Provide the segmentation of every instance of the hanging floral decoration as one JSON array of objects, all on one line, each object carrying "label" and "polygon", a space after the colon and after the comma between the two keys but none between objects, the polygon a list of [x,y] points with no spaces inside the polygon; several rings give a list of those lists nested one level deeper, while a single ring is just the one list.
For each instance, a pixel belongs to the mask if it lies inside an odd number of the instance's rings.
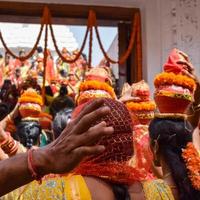
[{"label": "hanging floral decoration", "polygon": [[179,74],[178,75],[173,73],[168,73],[164,72],[159,74],[155,77],[154,82],[154,84],[157,89],[160,85],[170,85],[175,84],[173,85],[183,86],[193,92],[195,90],[196,86],[196,84],[194,80],[193,79],[183,75]]},{"label": "hanging floral decoration", "polygon": [[48,28],[49,28],[55,49],[60,58],[65,62],[69,63],[73,63],[77,61],[82,54],[85,47],[88,36],[89,34],[89,50],[88,61],[89,67],[91,67],[92,59],[93,34],[93,28],[96,34],[98,43],[103,54],[107,61],[114,63],[123,64],[127,59],[130,55],[134,45],[136,43],[137,62],[138,68],[137,73],[138,79],[142,79],[142,57],[141,34],[141,29],[140,14],[137,12],[134,14],[132,22],[132,30],[128,47],[124,54],[118,60],[114,60],[108,56],[102,43],[97,24],[96,13],[92,10],[89,11],[87,27],[83,41],[80,50],[78,51],[73,59],[69,59],[63,56],[61,52],[58,47],[53,28],[52,21],[52,17],[48,6],[44,7],[43,15],[41,19],[41,24],[39,33],[35,43],[32,49],[27,55],[23,56],[18,56],[9,49],[0,30],[0,39],[5,49],[9,54],[15,58],[19,59],[20,61],[24,61],[28,59],[33,56],[33,55],[36,50],[41,38],[42,33],[45,27],[44,50],[44,57],[43,62],[44,68],[43,89],[42,94],[44,99],[45,95],[45,92],[46,72],[47,53],[48,37]]},{"label": "hanging floral decoration", "polygon": [[89,80],[91,81],[86,81],[82,83],[81,82],[80,88],[80,92],[88,90],[103,90],[109,93],[114,100],[116,97],[115,93],[113,88],[106,83],[93,80]]}]

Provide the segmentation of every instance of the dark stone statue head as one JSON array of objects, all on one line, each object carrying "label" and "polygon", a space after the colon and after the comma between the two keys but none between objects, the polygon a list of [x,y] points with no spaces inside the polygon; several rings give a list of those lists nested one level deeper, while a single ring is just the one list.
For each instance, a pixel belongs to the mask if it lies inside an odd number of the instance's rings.
[{"label": "dark stone statue head", "polygon": [[30,121],[26,120],[28,121],[21,121],[17,126],[17,133],[16,133],[18,136],[20,141],[25,147],[30,148],[34,145],[38,145],[40,137],[39,137],[41,133],[41,127],[39,123],[40,122],[34,121]]}]

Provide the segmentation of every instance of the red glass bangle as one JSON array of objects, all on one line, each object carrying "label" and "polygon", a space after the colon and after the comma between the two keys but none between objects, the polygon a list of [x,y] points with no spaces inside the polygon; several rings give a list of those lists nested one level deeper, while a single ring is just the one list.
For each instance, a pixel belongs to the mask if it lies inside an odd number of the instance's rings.
[{"label": "red glass bangle", "polygon": [[14,140],[11,136],[9,132],[6,132],[7,138],[5,139],[4,140],[1,144],[2,145],[0,145],[3,151],[10,156],[12,156],[16,154],[18,150],[18,142]]},{"label": "red glass bangle", "polygon": [[17,153],[19,144],[18,142],[14,140],[14,144],[12,148],[11,147],[10,151],[8,155],[11,156],[15,155]]},{"label": "red glass bangle", "polygon": [[33,153],[34,149],[30,149],[29,151],[28,149],[28,155],[27,159],[28,163],[28,168],[31,174],[32,178],[33,178],[39,182],[40,185],[42,182],[42,176],[38,173],[37,166],[34,164],[33,159]]}]

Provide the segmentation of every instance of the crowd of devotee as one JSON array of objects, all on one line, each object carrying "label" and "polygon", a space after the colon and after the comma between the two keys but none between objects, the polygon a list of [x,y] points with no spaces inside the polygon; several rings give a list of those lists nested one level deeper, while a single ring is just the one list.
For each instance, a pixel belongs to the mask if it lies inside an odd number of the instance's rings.
[{"label": "crowd of devotee", "polygon": [[[0,67],[1,71],[0,76],[0,85],[3,85],[4,81],[9,79],[17,88],[21,86],[29,77],[33,78],[37,80],[38,85],[42,86],[44,74],[44,65],[43,61],[44,57],[44,52],[42,47],[38,47],[36,52],[34,56],[29,60],[21,61],[18,59],[14,58],[6,52],[4,56],[0,54]],[[77,92],[78,86],[80,82],[83,78],[85,71],[87,68],[87,61],[85,55],[81,55],[77,61],[71,64],[64,62],[59,58],[53,57],[50,50],[47,50],[47,58],[45,84],[47,86],[55,85],[55,84],[59,79],[59,84],[67,84],[68,90],[71,95]],[[77,49],[72,52],[68,52],[66,48],[62,48],[62,55],[67,59],[74,59],[78,51]],[[21,57],[25,56],[27,52],[23,48],[19,52],[19,56]],[[58,92],[54,86],[53,92]]]},{"label": "crowd of devotee", "polygon": [[[88,67],[86,58],[82,55],[74,64],[65,63],[59,58],[54,62],[50,51],[48,51],[45,90],[45,96],[42,96],[43,64],[43,50],[39,47],[33,59],[22,62],[6,54],[5,57],[0,57],[1,74],[0,109],[0,171],[2,175],[0,179],[0,195],[2,200],[12,199],[29,200],[37,199],[106,200],[200,200],[200,136],[198,123],[200,111],[200,83],[195,74],[195,70],[186,54],[176,48],[172,50],[163,67],[163,72],[155,76],[154,83],[154,93],[151,95],[148,83],[144,80],[134,83],[125,83],[120,95],[116,95],[112,73],[108,66]],[[76,55],[77,51],[69,52],[64,48],[62,54],[68,58]],[[23,56],[25,52],[21,50],[19,54]]]}]

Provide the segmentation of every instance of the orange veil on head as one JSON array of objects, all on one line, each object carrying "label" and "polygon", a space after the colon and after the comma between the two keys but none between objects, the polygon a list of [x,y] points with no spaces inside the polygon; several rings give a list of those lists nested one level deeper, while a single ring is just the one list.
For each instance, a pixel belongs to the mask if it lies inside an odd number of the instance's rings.
[{"label": "orange veil on head", "polygon": [[153,119],[156,106],[154,101],[150,100],[150,89],[147,83],[143,79],[142,81],[135,83],[130,86],[130,85],[126,83],[123,88],[122,94],[121,101],[124,102],[131,115],[133,128],[133,136],[134,152],[134,156],[130,160],[129,164],[140,172],[143,175],[139,179],[140,181],[149,180],[154,178],[153,174],[151,170],[151,164],[153,161],[153,157],[150,148],[148,125],[151,119]]},{"label": "orange veil on head", "polygon": [[179,74],[184,72],[184,70],[188,71],[190,72],[194,70],[194,68],[192,64],[189,61],[188,55],[187,55],[183,52],[175,48],[176,49],[173,49],[169,56],[167,61],[164,65],[164,71],[169,73],[172,72],[176,74]]},{"label": "orange veil on head", "polygon": [[102,138],[99,142],[100,144],[105,145],[106,149],[102,154],[85,159],[75,170],[75,173],[87,176],[93,176],[103,178],[109,180],[113,182],[125,184],[131,184],[136,180],[140,180],[140,177],[143,176],[138,170],[130,166],[129,166],[128,162],[133,155],[132,123],[130,115],[126,107],[120,102],[115,100],[116,98],[113,88],[111,86],[111,80],[108,72],[102,67],[92,68],[88,73],[85,81],[81,84],[80,89],[80,93],[77,102],[78,102],[78,106],[73,113],[72,118],[77,116],[81,109],[87,104],[94,99],[103,97],[105,102],[104,104],[111,108],[111,113],[106,117],[101,120],[106,121],[108,126],[114,126],[114,132],[111,137],[106,137]]},{"label": "orange veil on head", "polygon": [[177,49],[174,49],[170,54],[167,62],[165,63],[164,68],[164,72],[161,73],[156,76],[154,80],[154,84],[156,89],[154,93],[154,98],[158,108],[161,113],[184,113],[193,100],[193,98],[194,92],[196,88],[196,84],[194,80],[186,74],[191,74],[194,68],[193,67],[191,63],[190,63],[187,55]]},{"label": "orange veil on head", "polygon": [[139,171],[133,167],[129,166],[128,162],[133,155],[133,150],[132,127],[132,123],[131,118],[127,109],[124,105],[118,101],[111,99],[105,98],[103,103],[111,108],[111,113],[104,118],[99,121],[106,121],[107,125],[114,127],[114,133],[110,136],[102,138],[98,143],[99,144],[105,145],[106,149],[103,153],[99,155],[86,158],[75,170],[75,173],[87,176],[93,176],[101,178],[114,182],[124,184],[130,184],[139,179],[143,174]]}]

